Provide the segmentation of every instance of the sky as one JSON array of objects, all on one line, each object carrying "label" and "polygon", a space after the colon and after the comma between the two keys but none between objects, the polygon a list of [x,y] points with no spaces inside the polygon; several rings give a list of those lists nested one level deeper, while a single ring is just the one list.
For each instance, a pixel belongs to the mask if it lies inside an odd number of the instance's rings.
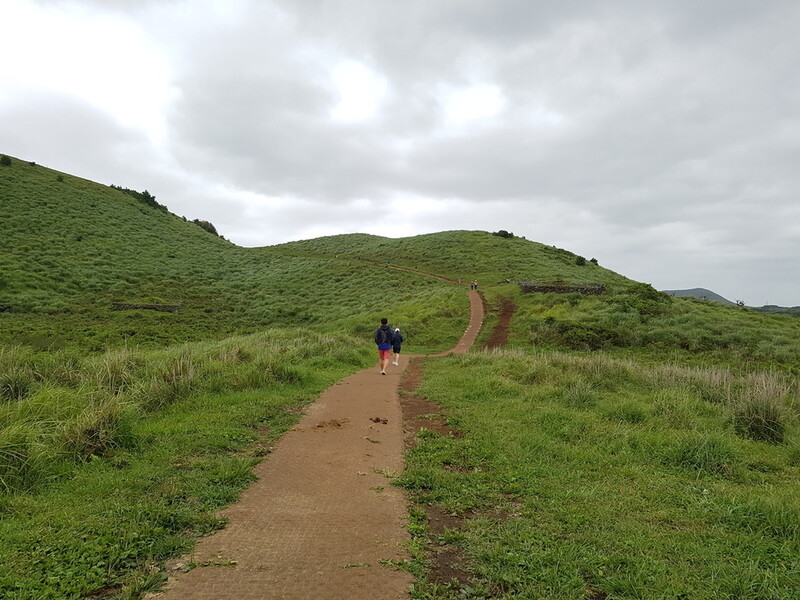
[{"label": "sky", "polygon": [[606,0],[3,0],[0,25],[0,152],[98,182],[149,191],[175,214],[211,221],[223,236],[241,246],[263,246],[328,235],[361,232],[396,238],[448,230],[503,230],[598,260],[600,265],[660,289],[704,288],[749,305],[800,305],[800,24],[800,3],[793,0]]}]

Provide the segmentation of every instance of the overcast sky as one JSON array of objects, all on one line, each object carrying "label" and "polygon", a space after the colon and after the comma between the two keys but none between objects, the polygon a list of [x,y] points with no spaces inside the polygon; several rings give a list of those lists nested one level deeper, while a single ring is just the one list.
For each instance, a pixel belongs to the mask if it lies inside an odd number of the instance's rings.
[{"label": "overcast sky", "polygon": [[746,304],[800,305],[800,3],[793,0],[558,1],[514,0],[3,0],[0,15],[0,151],[99,182],[150,191],[175,214],[212,221],[223,236],[242,246],[259,246],[340,233],[364,232],[393,237],[456,229],[504,230],[578,253],[624,275],[664,290],[703,287]]}]

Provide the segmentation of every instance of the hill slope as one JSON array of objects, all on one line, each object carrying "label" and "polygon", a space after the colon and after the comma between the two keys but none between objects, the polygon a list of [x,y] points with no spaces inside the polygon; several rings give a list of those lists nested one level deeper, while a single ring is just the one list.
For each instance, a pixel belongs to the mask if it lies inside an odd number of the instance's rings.
[{"label": "hill slope", "polygon": [[[0,340],[27,341],[39,345],[76,344],[97,349],[129,341],[158,344],[256,331],[267,326],[311,326],[364,334],[387,308],[419,334],[425,329],[434,340],[434,321],[441,326],[453,319],[456,329],[464,323],[464,296],[452,285],[385,267],[389,263],[463,281],[478,279],[482,287],[506,280],[534,279],[601,282],[614,289],[635,283],[566,251],[518,238],[506,239],[481,231],[454,231],[396,239],[360,234],[334,236],[261,248],[240,248],[179,217],[113,187],[109,187],[13,158],[10,166],[0,167],[0,201],[4,210],[4,235],[0,241],[0,305],[5,309]],[[182,307],[176,315],[143,311],[120,314],[108,311],[113,302],[174,304]],[[378,290],[396,290],[400,296],[390,300]]]},{"label": "hill slope", "polygon": [[505,238],[482,231],[447,231],[438,233],[395,239],[365,234],[351,234],[325,237],[279,245],[274,248],[287,253],[360,258],[424,271],[467,282],[476,279],[482,284],[496,284],[504,281],[537,280],[562,280],[572,282],[599,282],[615,288],[632,284],[632,280],[585,260],[572,252],[519,238]]},{"label": "hill slope", "polygon": [[[376,264],[322,257],[291,256],[268,248],[240,248],[175,215],[142,202],[122,191],[12,158],[12,165],[0,167],[0,200],[4,213],[4,234],[0,240],[0,305],[6,309],[1,314],[0,341],[38,341],[39,346],[65,342],[98,349],[130,340],[139,343],[165,343],[256,331],[269,326],[306,326],[360,332],[368,331],[386,308],[387,298],[374,290],[403,289],[407,297],[395,299],[392,309],[397,318],[415,326],[428,319],[442,327],[451,319],[466,322],[459,308],[466,301],[455,287],[438,281],[387,269]],[[121,313],[108,311],[113,302],[180,304],[181,309],[174,314],[140,311]],[[429,307],[424,315],[415,310],[420,301]]]}]

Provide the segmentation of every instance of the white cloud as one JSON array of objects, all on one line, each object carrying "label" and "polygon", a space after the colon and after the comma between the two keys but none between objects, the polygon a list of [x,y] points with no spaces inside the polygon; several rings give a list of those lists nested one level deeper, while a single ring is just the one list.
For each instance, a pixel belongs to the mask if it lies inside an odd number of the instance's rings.
[{"label": "white cloud", "polygon": [[506,101],[502,91],[497,85],[489,84],[478,84],[463,88],[446,88],[441,94],[441,102],[443,107],[445,124],[450,127],[461,128],[481,121],[485,121],[500,114],[504,108]]},{"label": "white cloud", "polygon": [[346,122],[355,122],[368,120],[376,116],[387,91],[387,83],[385,78],[371,70],[359,62],[348,60],[335,65],[331,75],[339,97],[330,114],[336,120]]},{"label": "white cloud", "polygon": [[171,71],[156,43],[136,23],[118,16],[94,13],[74,4],[66,4],[62,7],[45,9],[20,0],[9,0],[11,4],[3,7],[3,19],[0,23],[0,52],[5,56],[15,58],[5,61],[3,77],[6,103],[23,94],[62,94],[82,99],[111,116],[122,126],[142,129],[154,141],[163,142],[166,135],[166,110],[176,93],[171,84]]}]

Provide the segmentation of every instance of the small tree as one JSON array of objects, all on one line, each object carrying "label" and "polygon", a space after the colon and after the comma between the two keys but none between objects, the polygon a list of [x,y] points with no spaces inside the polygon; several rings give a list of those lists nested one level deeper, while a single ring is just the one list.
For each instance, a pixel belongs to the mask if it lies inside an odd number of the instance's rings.
[{"label": "small tree", "polygon": [[2,155],[0,158],[0,165],[5,166],[11,166],[12,163],[10,158],[6,155]]},{"label": "small tree", "polygon": [[577,256],[575,261],[576,265],[580,266],[584,266],[586,263],[586,259],[582,256]]},{"label": "small tree", "polygon": [[595,265],[598,265],[598,260],[595,258],[593,258],[588,261]]},{"label": "small tree", "polygon": [[205,230],[215,235],[219,236],[219,235],[215,227],[211,222],[205,220],[195,219],[191,222],[193,222]]},{"label": "small tree", "polygon": [[508,239],[514,238],[514,234],[505,230],[500,230],[498,231],[493,233],[493,236],[494,235]]}]

